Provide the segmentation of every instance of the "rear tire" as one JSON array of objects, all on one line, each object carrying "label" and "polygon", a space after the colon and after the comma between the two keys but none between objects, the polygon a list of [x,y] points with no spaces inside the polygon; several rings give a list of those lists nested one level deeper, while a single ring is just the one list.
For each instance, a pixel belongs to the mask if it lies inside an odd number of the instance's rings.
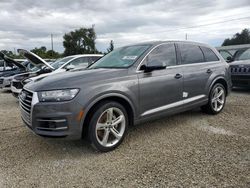
[{"label": "rear tire", "polygon": [[112,101],[105,101],[96,106],[96,107],[93,114],[90,119],[88,134],[88,137],[90,141],[92,146],[96,149],[102,152],[107,152],[113,150],[119,146],[122,142],[126,134],[129,121],[128,119],[128,115],[125,108],[119,103]]},{"label": "rear tire", "polygon": [[201,107],[202,111],[206,113],[214,115],[220,113],[223,109],[225,105],[226,99],[226,92],[225,88],[222,84],[218,83],[216,83],[212,88],[209,95],[209,100],[207,104]]}]

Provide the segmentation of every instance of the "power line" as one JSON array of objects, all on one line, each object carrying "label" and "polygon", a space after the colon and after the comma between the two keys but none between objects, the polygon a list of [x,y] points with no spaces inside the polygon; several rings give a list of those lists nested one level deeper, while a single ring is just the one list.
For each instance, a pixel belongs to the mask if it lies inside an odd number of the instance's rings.
[{"label": "power line", "polygon": [[249,19],[250,17],[249,15],[248,17],[244,17],[231,19],[222,21],[215,22],[206,24],[197,25],[184,27],[173,29],[158,31],[154,32],[150,32],[150,34],[161,33],[175,31],[179,30],[188,29],[203,27],[207,26],[214,25],[218,24],[223,23],[234,21],[246,19]]},{"label": "power line", "polygon": [[[246,19],[249,19],[250,17],[250,16],[245,16],[247,17],[234,18],[226,20],[224,20],[216,22],[204,24],[189,26],[183,27],[172,29],[157,31],[148,33],[144,32],[142,33],[145,34],[153,34],[162,33],[175,31],[189,29],[197,28],[202,27],[213,25],[219,24],[221,23],[225,23],[235,21]],[[118,43],[120,42],[116,43],[118,45],[123,43]]]}]

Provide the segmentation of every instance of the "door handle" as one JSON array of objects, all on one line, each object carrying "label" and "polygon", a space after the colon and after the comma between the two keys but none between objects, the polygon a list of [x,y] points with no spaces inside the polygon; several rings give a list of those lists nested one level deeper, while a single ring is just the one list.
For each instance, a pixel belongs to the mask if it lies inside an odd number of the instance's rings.
[{"label": "door handle", "polygon": [[207,73],[209,74],[213,72],[212,71],[211,69],[207,69]]},{"label": "door handle", "polygon": [[178,73],[178,74],[175,75],[175,78],[178,79],[182,78],[182,75]]}]

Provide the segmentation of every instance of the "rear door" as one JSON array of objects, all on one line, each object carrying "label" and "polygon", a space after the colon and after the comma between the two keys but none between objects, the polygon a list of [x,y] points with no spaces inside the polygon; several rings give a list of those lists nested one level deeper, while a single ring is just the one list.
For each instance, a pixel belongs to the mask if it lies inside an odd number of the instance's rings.
[{"label": "rear door", "polygon": [[180,102],[182,94],[182,88],[183,80],[181,71],[181,67],[177,66],[177,62],[176,49],[174,43],[165,43],[167,44],[162,44],[158,46],[147,55],[141,65],[154,66],[166,66],[166,69],[159,70],[155,70],[151,72],[146,72],[141,71],[138,73],[139,85],[139,93],[141,116],[153,115],[153,114],[173,109],[175,107],[177,107]]},{"label": "rear door", "polygon": [[198,46],[198,45],[186,43],[178,43],[178,47],[180,54],[182,67],[183,69],[184,80],[183,91],[183,99],[189,99],[188,101],[203,99],[206,95],[206,87],[208,83],[209,79],[213,72],[214,71],[215,63],[218,63],[219,59],[218,58],[210,48]]}]

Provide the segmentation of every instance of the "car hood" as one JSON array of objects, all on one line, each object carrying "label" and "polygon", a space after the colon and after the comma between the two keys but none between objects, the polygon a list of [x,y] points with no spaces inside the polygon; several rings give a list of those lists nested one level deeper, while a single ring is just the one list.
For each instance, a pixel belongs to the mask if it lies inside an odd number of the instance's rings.
[{"label": "car hood", "polygon": [[50,68],[50,69],[54,70],[54,68],[47,62],[37,55],[29,51],[22,49],[18,49],[18,51],[17,49],[18,53],[24,57],[29,60],[29,62],[36,66],[41,65],[45,65],[45,66]]},{"label": "car hood", "polygon": [[239,65],[250,65],[250,60],[243,60],[241,61],[235,61],[230,63],[230,66]]},{"label": "car hood", "polygon": [[20,63],[17,62],[4,54],[5,53],[0,52],[0,57],[6,62],[8,66],[10,66],[14,65],[22,69],[26,69],[26,67]]},{"label": "car hood", "polygon": [[127,69],[86,69],[88,70],[74,71],[70,71],[63,73],[54,74],[43,78],[37,79],[35,81],[31,82],[24,87],[27,89],[33,91],[53,90],[57,89],[74,88],[80,88],[84,85],[90,84],[94,82],[103,81],[107,80],[107,82],[109,82],[111,78],[112,79],[120,77],[125,76],[129,73]]}]

